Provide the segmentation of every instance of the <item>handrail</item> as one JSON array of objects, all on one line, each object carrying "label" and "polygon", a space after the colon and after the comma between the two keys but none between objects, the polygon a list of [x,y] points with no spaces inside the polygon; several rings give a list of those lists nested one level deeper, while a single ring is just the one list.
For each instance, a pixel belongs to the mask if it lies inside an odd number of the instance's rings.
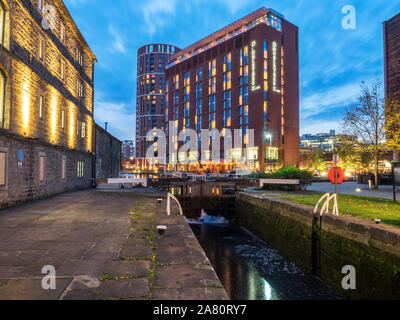
[{"label": "handrail", "polygon": [[178,200],[173,194],[169,193],[168,192],[167,199],[167,215],[170,216],[170,199],[172,198],[177,204],[179,208],[179,211],[180,215],[183,215],[183,211],[181,205]]},{"label": "handrail", "polygon": [[318,207],[322,200],[324,200],[326,197],[326,200],[320,211],[320,214],[318,215],[322,216],[325,213],[329,213],[329,205],[331,200],[333,199],[334,201],[333,211],[333,215],[335,215],[339,216],[338,206],[337,201],[337,194],[330,195],[330,193],[325,193],[327,194],[323,195],[317,203],[314,210],[314,214],[316,214],[318,210]]}]

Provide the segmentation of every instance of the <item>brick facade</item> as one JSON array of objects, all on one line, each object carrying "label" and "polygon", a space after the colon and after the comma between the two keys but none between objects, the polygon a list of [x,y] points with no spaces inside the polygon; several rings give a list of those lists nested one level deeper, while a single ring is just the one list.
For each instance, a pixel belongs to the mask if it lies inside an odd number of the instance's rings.
[{"label": "brick facade", "polygon": [[164,130],[165,126],[164,120],[165,96],[165,68],[169,57],[180,49],[174,46],[166,44],[148,44],[138,49],[137,101],[136,140],[136,168],[143,170],[151,169],[151,164],[146,162],[146,152],[151,143],[146,141],[147,132],[154,128],[158,128]]},{"label": "brick facade", "polygon": [[[254,163],[246,166],[256,171],[267,171],[276,169],[282,166],[295,166],[299,164],[299,73],[298,28],[286,20],[267,9],[262,8],[193,44],[172,56],[166,70],[167,81],[165,114],[167,124],[174,120],[178,133],[185,129],[195,130],[199,138],[202,129],[215,129],[223,133],[225,129],[241,129],[241,148],[236,148],[237,158],[245,158],[247,163],[254,161]],[[176,164],[176,159],[188,157],[178,149],[185,143],[178,141],[168,126],[165,131],[168,135],[167,144],[174,140],[178,150],[175,154],[168,154],[170,166],[169,170],[199,171],[209,170],[217,172],[234,170],[239,164],[234,157],[232,162],[222,161],[198,161],[200,154],[194,154],[188,165]],[[247,131],[254,129],[254,147],[247,147]],[[224,145],[221,141],[221,159],[225,160]],[[168,153],[170,149],[169,144],[166,149]]]},{"label": "brick facade", "polygon": [[384,31],[384,50],[385,72],[385,86],[386,96],[392,99],[400,100],[400,14],[398,14],[387,21],[383,23]]},{"label": "brick facade", "polygon": [[[96,58],[78,29],[64,4],[61,0],[43,0],[44,6],[53,6],[56,15],[54,28],[43,29],[43,19],[49,18],[49,13],[38,7],[38,0],[0,0],[5,17],[4,30],[4,38],[0,46],[0,69],[5,79],[5,90],[3,112],[3,120],[0,124],[0,151],[6,152],[6,184],[0,187],[0,203],[4,206],[65,191],[91,187],[93,173],[93,129],[94,65]],[[44,166],[44,181],[40,181],[39,167],[40,155],[45,155]]]}]

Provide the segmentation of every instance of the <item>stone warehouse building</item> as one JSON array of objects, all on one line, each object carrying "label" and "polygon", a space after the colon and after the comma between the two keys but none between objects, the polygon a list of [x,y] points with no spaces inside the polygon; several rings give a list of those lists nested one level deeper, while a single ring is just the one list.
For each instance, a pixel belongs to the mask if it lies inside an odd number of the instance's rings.
[{"label": "stone warehouse building", "polygon": [[[66,191],[90,187],[95,174],[93,166],[94,138],[93,103],[94,65],[96,58],[77,27],[62,0],[0,0],[0,201],[1,207]],[[56,14],[55,25],[45,29],[47,20],[49,8],[54,8]]]},{"label": "stone warehouse building", "polygon": [[113,136],[99,125],[95,123],[95,159],[96,167],[95,174],[96,180],[101,180],[109,178],[119,178],[121,169],[122,146],[122,142]]}]

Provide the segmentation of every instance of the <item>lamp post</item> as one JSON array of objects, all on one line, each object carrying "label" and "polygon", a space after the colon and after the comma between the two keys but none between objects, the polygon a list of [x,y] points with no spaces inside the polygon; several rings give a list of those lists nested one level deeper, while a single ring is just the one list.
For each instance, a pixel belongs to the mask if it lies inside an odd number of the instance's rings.
[{"label": "lamp post", "polygon": [[270,149],[272,146],[272,134],[270,133],[265,133],[265,138],[268,139],[269,139],[270,143]]},{"label": "lamp post", "polygon": [[[268,132],[265,133],[265,138],[268,139],[269,139],[270,145],[270,150],[272,147],[272,134]],[[271,172],[271,160],[269,163],[269,169]],[[271,150],[270,151],[271,153]]]}]

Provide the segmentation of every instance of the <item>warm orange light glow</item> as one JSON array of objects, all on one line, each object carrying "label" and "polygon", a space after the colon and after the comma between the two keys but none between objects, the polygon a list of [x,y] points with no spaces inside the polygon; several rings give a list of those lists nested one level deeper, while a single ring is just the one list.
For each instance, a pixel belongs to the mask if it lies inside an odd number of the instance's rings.
[{"label": "warm orange light glow", "polygon": [[93,126],[92,119],[90,116],[86,116],[86,130],[87,130],[86,134],[86,138],[87,150],[90,152],[92,152],[92,134]]},{"label": "warm orange light glow", "polygon": [[49,86],[48,88],[49,98],[49,109],[50,113],[49,122],[49,129],[50,127],[49,134],[50,134],[49,138],[51,143],[56,144],[58,143],[58,113],[59,99],[57,90],[54,88]]},{"label": "warm orange light glow", "polygon": [[22,110],[21,109],[22,115],[22,130],[23,130],[22,134],[28,136],[30,135],[29,125],[30,117],[31,105],[29,89],[30,89],[30,84],[29,75],[24,75],[24,80],[22,86],[21,98]]},{"label": "warm orange light glow", "polygon": [[75,120],[74,105],[71,103],[69,103],[69,129],[68,144],[71,149],[73,149],[75,146],[75,136],[74,132],[75,128],[75,124],[76,118]]}]

